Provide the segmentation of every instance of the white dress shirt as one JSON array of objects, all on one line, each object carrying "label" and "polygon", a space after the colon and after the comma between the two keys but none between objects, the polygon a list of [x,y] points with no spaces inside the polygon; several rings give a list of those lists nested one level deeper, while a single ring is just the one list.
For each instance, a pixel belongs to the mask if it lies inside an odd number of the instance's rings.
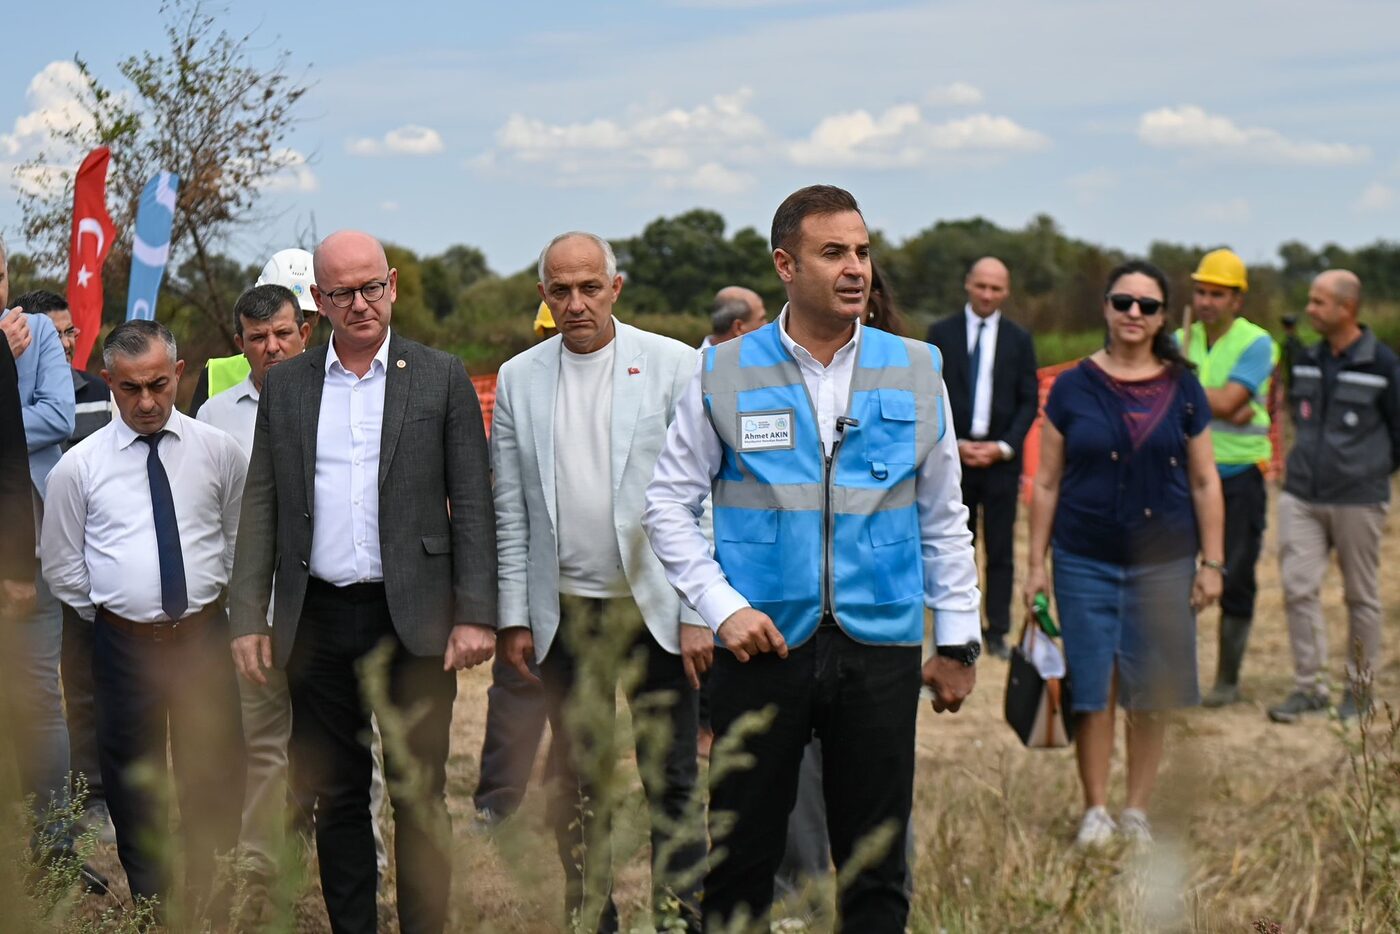
[{"label": "white dress shirt", "polygon": [[199,421],[212,425],[233,437],[246,457],[251,458],[258,405],[260,395],[250,376],[238,384],[208,399],[198,410],[196,417]]},{"label": "white dress shirt", "polygon": [[[705,412],[701,384],[702,361],[680,401],[647,492],[643,523],[672,584],[713,630],[738,610],[751,605],[729,584],[699,526],[699,515],[722,463],[722,446]],[[943,433],[918,472],[915,483],[921,533],[926,606],[934,610],[936,643],[955,646],[980,639],[980,595],[967,510],[961,499],[961,473],[949,406],[944,394]],[[822,441],[828,453],[834,444],[837,418],[847,410],[852,376],[863,326],[857,323],[853,339],[836,353],[830,365],[825,367],[786,334],[787,306],[777,320],[782,342],[796,360],[814,405]]]},{"label": "white dress shirt", "polygon": [[968,303],[965,307],[969,360],[970,365],[972,350],[978,339],[978,329],[982,326],[978,378],[973,390],[973,400],[970,433],[972,439],[985,439],[990,427],[993,386],[993,372],[1001,312],[997,310],[984,319],[978,316]]},{"label": "white dress shirt", "polygon": [[[50,475],[42,541],[43,575],[56,596],[91,621],[98,605],[135,622],[165,621],[155,527],[147,468],[149,448],[125,422],[117,418],[68,451]],[[216,601],[227,584],[232,566],[247,461],[230,435],[173,410],[157,449],[170,483],[179,530],[190,614]]]},{"label": "white dress shirt", "polygon": [[390,337],[388,330],[364,377],[358,377],[339,362],[333,337],[328,348],[318,427],[314,485],[313,528],[309,569],[311,575],[337,586],[384,579],[379,534],[379,488],[378,477]]}]

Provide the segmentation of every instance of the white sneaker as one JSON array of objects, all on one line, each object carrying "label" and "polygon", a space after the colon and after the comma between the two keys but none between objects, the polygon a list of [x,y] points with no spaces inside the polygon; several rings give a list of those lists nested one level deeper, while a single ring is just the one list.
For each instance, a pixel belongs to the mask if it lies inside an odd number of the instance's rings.
[{"label": "white sneaker", "polygon": [[1111,842],[1117,826],[1103,806],[1095,806],[1088,809],[1083,816],[1075,842],[1075,846],[1082,849],[1102,847]]},{"label": "white sneaker", "polygon": [[1125,840],[1134,845],[1143,846],[1152,844],[1153,838],[1149,822],[1146,815],[1141,809],[1129,808],[1122,811],[1119,820],[1119,832]]}]

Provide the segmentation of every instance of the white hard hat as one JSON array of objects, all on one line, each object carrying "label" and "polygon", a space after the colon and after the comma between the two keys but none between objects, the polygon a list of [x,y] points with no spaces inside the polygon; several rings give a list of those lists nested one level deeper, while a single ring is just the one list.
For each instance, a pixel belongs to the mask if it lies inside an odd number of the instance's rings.
[{"label": "white hard hat", "polygon": [[317,306],[311,292],[314,282],[312,253],[295,247],[278,251],[268,260],[255,284],[259,286],[269,284],[281,285],[292,291],[297,297],[302,312],[318,312]]}]

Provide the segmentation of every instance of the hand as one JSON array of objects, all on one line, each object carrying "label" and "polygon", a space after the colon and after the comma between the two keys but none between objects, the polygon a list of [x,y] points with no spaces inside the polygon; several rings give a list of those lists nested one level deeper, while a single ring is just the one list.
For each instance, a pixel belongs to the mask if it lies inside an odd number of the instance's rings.
[{"label": "hand", "polygon": [[476,666],[490,660],[495,653],[496,634],[494,629],[486,626],[471,624],[453,626],[444,654],[444,671],[462,670]]},{"label": "hand", "polygon": [[32,337],[27,318],[22,308],[16,307],[0,321],[0,330],[4,335],[10,346],[12,356],[17,359],[21,356],[31,343]]},{"label": "hand", "polygon": [[25,617],[32,611],[36,598],[36,586],[32,578],[23,580],[0,580],[0,595],[3,599],[0,608],[4,616],[13,619]]},{"label": "hand", "polygon": [[1239,408],[1228,417],[1228,421],[1232,424],[1238,426],[1248,425],[1253,420],[1254,412],[1251,404],[1247,402]]},{"label": "hand", "polygon": [[973,691],[976,678],[976,666],[964,666],[960,661],[939,655],[935,655],[923,664],[923,683],[933,691],[932,705],[935,712],[941,713],[945,711],[955,713],[960,709],[962,703]]},{"label": "hand", "polygon": [[680,624],[680,646],[684,669],[691,686],[698,691],[701,687],[701,676],[710,670],[713,664],[714,646],[714,635],[708,627],[688,624]]},{"label": "hand", "polygon": [[497,636],[499,649],[502,660],[513,668],[529,682],[537,684],[541,681],[530,668],[529,661],[534,655],[534,647],[532,631],[527,627],[512,627],[499,630]]},{"label": "hand", "polygon": [[958,448],[960,459],[964,466],[978,468],[986,466],[990,463],[987,458],[984,442],[968,441],[958,441]]},{"label": "hand", "polygon": [[787,658],[788,650],[785,640],[768,615],[749,607],[733,612],[720,626],[716,633],[740,663],[746,663],[755,655],[766,652],[774,652],[781,658]]},{"label": "hand", "polygon": [[272,669],[272,653],[270,636],[263,634],[250,634],[235,638],[231,641],[230,646],[236,668],[239,674],[253,684],[266,686],[268,682],[264,672]]},{"label": "hand", "polygon": [[1048,595],[1049,591],[1047,574],[1043,565],[1035,565],[1027,569],[1027,576],[1023,588],[1023,596],[1025,607],[1028,612],[1032,610],[1036,596],[1043,593]]},{"label": "hand", "polygon": [[1219,570],[1202,565],[1198,569],[1194,580],[1191,597],[1191,606],[1193,610],[1199,611],[1217,602],[1223,592],[1223,575]]}]

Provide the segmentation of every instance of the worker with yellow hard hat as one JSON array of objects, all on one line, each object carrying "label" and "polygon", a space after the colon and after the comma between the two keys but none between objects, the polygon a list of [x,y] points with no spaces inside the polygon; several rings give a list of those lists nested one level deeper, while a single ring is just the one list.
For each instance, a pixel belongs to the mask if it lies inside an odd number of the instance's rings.
[{"label": "worker with yellow hard hat", "polygon": [[542,340],[557,333],[557,327],[551,312],[547,304],[541,300],[533,324],[534,333],[537,338]]},{"label": "worker with yellow hard hat", "polygon": [[1225,571],[1219,635],[1219,657],[1215,685],[1202,702],[1208,707],[1220,707],[1240,701],[1239,674],[1253,618],[1256,593],[1255,567],[1260,553],[1267,512],[1266,490],[1261,466],[1271,461],[1270,418],[1266,403],[1279,349],[1267,331],[1241,316],[1248,288],[1248,273],[1244,261],[1230,249],[1217,249],[1204,254],[1193,276],[1192,310],[1195,320],[1187,336],[1178,331],[1178,340],[1189,360],[1196,365],[1211,407],[1212,440],[1225,503]]}]

